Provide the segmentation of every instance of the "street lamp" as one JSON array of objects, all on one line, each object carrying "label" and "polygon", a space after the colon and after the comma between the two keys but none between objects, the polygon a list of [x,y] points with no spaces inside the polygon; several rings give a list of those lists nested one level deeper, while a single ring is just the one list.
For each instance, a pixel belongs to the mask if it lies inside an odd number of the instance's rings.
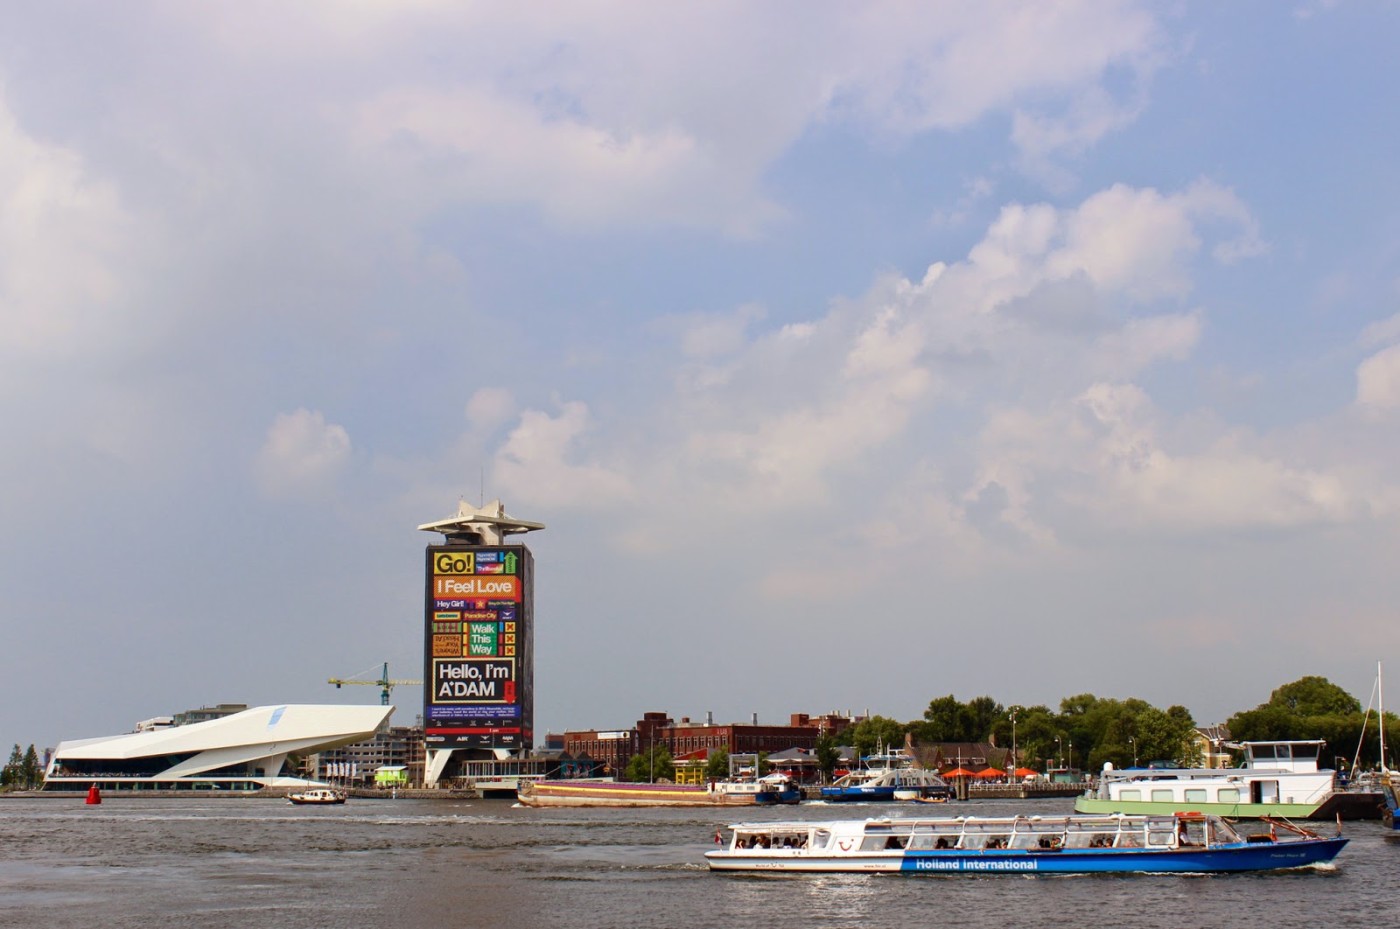
[{"label": "street lamp", "polygon": [[1017,766],[1018,760],[1016,741],[1016,711],[1011,712],[1011,720],[1013,728],[1012,763],[1013,770],[1011,775],[1014,779],[1014,770]]},{"label": "street lamp", "polygon": [[1138,758],[1135,740],[1132,736],[1128,739],[1133,756],[1133,767],[1137,769],[1138,763]]},{"label": "street lamp", "polygon": [[1063,759],[1063,741],[1061,736],[1057,736],[1055,740],[1057,744],[1056,767],[1061,767]]}]

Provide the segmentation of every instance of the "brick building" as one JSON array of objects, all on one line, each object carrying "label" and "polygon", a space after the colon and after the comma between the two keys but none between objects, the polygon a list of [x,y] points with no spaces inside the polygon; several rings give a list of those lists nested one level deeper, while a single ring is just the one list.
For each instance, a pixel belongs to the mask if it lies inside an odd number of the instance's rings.
[{"label": "brick building", "polygon": [[832,715],[811,717],[807,714],[792,714],[788,725],[759,726],[756,716],[750,724],[716,724],[710,719],[700,723],[684,716],[677,722],[664,713],[649,712],[633,728],[625,730],[593,730],[564,732],[563,751],[576,758],[585,756],[604,766],[601,774],[613,774],[622,771],[631,757],[646,752],[652,745],[665,745],[674,758],[702,750],[725,749],[731,753],[775,753],[794,748],[812,749],[822,734],[835,736],[857,721],[851,717]]}]

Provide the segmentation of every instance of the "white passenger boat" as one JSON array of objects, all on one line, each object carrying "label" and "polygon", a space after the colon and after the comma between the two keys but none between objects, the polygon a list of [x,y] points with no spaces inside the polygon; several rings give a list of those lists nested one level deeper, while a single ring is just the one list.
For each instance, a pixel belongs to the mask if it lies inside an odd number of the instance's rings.
[{"label": "white passenger boat", "polygon": [[287,797],[288,801],[296,805],[334,805],[346,803],[347,796],[344,792],[328,788],[310,788],[297,792],[289,793]]},{"label": "white passenger boat", "polygon": [[1002,818],[894,819],[732,824],[729,846],[705,854],[713,871],[975,873],[1196,873],[1262,871],[1304,867],[1332,861],[1348,841],[1340,836],[1328,838],[1281,821],[1270,821],[1270,831],[1245,837],[1221,817],[1195,814],[1161,816],[1022,816]]},{"label": "white passenger boat", "polygon": [[1268,816],[1315,820],[1380,818],[1380,794],[1349,793],[1339,789],[1335,771],[1319,768],[1318,759],[1324,740],[1241,742],[1230,746],[1244,751],[1245,759],[1242,767],[1222,769],[1154,768],[1117,770],[1106,764],[1097,785],[1076,800],[1075,812],[1086,814],[1125,813],[1158,814],[1195,811],[1237,818],[1258,818]]}]

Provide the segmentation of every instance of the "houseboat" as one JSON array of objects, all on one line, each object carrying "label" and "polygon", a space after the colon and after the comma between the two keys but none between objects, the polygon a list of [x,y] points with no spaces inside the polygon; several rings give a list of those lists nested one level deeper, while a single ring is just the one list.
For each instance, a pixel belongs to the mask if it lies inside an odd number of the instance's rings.
[{"label": "houseboat", "polygon": [[1334,770],[1318,768],[1318,756],[1325,741],[1242,742],[1230,744],[1245,754],[1241,767],[1218,769],[1158,768],[1117,770],[1107,763],[1098,782],[1075,801],[1075,813],[1165,814],[1192,811],[1238,818],[1282,817],[1315,820],[1380,818],[1384,804],[1379,793],[1372,791],[1347,791],[1340,788]]},{"label": "houseboat", "polygon": [[637,783],[590,779],[542,780],[522,781],[517,792],[518,802],[527,807],[562,807],[747,806],[800,802],[802,789],[785,777],[770,775],[759,779],[740,779],[716,781],[703,785]]},{"label": "houseboat", "polygon": [[921,874],[1192,873],[1267,871],[1311,866],[1331,862],[1348,841],[1341,837],[1326,837],[1282,821],[1269,821],[1269,831],[1243,836],[1221,817],[1202,814],[1138,816],[1022,816],[1002,818],[878,819],[814,822],[732,824],[728,847],[706,853],[707,864],[714,871],[833,872],[895,872]]}]

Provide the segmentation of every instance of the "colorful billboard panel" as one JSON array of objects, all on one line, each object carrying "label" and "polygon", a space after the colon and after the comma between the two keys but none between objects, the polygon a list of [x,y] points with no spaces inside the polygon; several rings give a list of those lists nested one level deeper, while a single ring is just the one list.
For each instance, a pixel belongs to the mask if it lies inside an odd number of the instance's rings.
[{"label": "colorful billboard panel", "polygon": [[533,556],[523,545],[477,546],[428,546],[425,577],[425,738],[429,748],[482,749],[531,747],[533,740],[533,673],[532,650]]}]

